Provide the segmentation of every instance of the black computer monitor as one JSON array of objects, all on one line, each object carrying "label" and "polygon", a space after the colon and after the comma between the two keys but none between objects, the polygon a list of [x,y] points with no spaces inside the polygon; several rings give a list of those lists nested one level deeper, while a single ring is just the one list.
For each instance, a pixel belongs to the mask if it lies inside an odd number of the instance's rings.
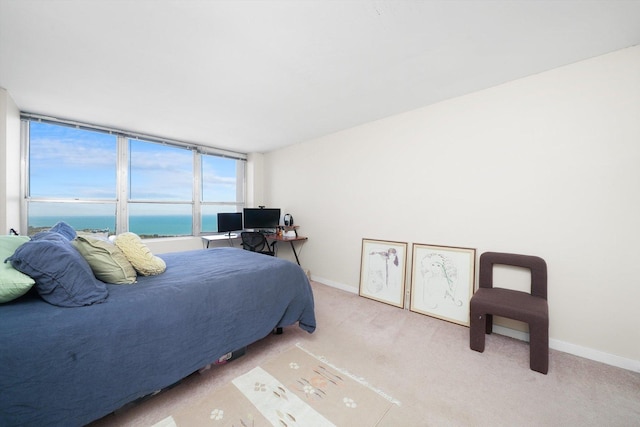
[{"label": "black computer monitor", "polygon": [[243,222],[242,213],[239,212],[235,213],[217,213],[217,225],[219,233],[230,233],[234,231],[239,231],[243,229]]},{"label": "black computer monitor", "polygon": [[280,219],[281,210],[278,208],[244,208],[243,212],[244,226],[245,229],[270,230],[278,227]]}]

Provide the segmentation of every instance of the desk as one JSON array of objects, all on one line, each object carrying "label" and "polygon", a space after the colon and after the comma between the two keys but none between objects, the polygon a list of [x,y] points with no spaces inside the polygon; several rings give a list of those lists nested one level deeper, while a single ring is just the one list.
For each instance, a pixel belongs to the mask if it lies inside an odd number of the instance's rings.
[{"label": "desk", "polygon": [[235,233],[227,234],[229,233],[225,234],[207,235],[202,235],[201,238],[203,240],[203,244],[206,243],[206,248],[209,248],[209,245],[211,241],[216,241],[227,240],[228,238],[230,246],[233,246],[233,239],[237,239],[241,237],[237,234]]},{"label": "desk", "polygon": [[292,237],[287,237],[282,235],[272,234],[264,236],[269,240],[273,241],[273,248],[279,242],[289,242],[290,244],[298,265],[300,265],[297,253],[294,246],[294,242],[301,241],[305,241],[309,238],[297,235]]}]

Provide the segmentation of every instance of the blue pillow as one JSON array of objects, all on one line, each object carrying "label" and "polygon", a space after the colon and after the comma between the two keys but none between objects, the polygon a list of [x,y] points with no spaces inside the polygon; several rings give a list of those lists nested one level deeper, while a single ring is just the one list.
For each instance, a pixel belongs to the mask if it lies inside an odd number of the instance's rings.
[{"label": "blue pillow", "polygon": [[41,231],[31,236],[31,241],[40,240],[46,240],[58,242],[62,244],[70,242],[67,237],[58,232],[48,231]]},{"label": "blue pillow", "polygon": [[35,287],[42,298],[50,304],[65,307],[75,307],[89,305],[102,302],[107,298],[108,292],[105,284],[96,279],[88,263],[66,238],[55,232],[43,232],[36,235],[36,239],[25,243],[16,250],[12,256],[8,258],[14,268],[34,279],[36,283]]},{"label": "blue pillow", "polygon": [[77,235],[75,229],[64,221],[60,221],[53,226],[49,231],[58,233],[64,236],[68,241],[72,241]]}]

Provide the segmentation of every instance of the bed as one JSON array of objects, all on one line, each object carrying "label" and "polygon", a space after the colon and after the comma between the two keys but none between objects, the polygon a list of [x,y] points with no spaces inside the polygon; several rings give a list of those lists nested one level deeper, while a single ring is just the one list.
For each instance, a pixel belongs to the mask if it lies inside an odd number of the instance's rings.
[{"label": "bed", "polygon": [[0,307],[0,425],[42,426],[51,425],[80,426],[102,417],[130,402],[171,385],[228,353],[268,336],[274,329],[296,324],[310,334],[316,329],[313,296],[308,279],[299,266],[289,261],[234,248],[213,248],[160,255],[166,264],[166,272],[155,276],[140,276],[134,285],[107,285],[109,296],[104,302],[84,307],[65,308],[49,304],[33,292]]}]

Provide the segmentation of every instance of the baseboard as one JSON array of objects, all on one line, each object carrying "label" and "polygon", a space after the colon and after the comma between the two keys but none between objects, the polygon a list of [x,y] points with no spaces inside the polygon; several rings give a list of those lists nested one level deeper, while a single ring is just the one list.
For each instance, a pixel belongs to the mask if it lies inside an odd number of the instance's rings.
[{"label": "baseboard", "polygon": [[354,294],[359,294],[359,290],[356,288],[342,284],[343,283],[336,282],[320,277],[311,274],[311,280],[317,282],[321,283],[328,286],[348,292]]},{"label": "baseboard", "polygon": [[550,339],[550,347],[557,350],[607,364],[635,372],[640,373],[640,361],[626,358],[585,347],[584,347],[554,339]]},{"label": "baseboard", "polygon": [[[525,332],[498,325],[494,321],[493,325],[492,330],[495,333],[513,338],[519,340],[529,342],[529,333]],[[550,341],[550,349],[551,347],[551,340]],[[525,326],[526,328],[526,323]]]},{"label": "baseboard", "polygon": [[[640,360],[635,360],[622,357],[585,347],[550,338],[549,343],[550,348],[602,363],[631,371],[640,373]],[[529,342],[529,334],[524,332],[498,325],[494,325],[493,329],[494,333]],[[357,288],[316,276],[312,276],[311,280],[338,289],[354,294],[359,293]]]}]

